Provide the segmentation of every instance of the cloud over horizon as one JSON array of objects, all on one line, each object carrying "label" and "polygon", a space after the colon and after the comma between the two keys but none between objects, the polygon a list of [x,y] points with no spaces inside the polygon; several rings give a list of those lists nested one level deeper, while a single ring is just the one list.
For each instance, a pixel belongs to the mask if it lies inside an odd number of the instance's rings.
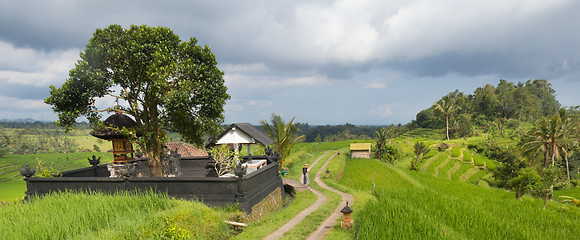
[{"label": "cloud over horizon", "polygon": [[[56,119],[49,106],[38,105],[38,101],[48,97],[48,85],[61,85],[96,29],[119,23],[126,28],[132,24],[169,27],[184,40],[195,36],[201,44],[210,46],[224,72],[231,99],[226,106],[226,122],[260,122],[273,112],[296,117],[296,121],[317,124],[376,124],[405,123],[412,120],[417,112],[427,107],[443,95],[456,89],[469,93],[486,84],[497,84],[500,78],[515,82],[529,79],[546,78],[551,82],[562,105],[580,105],[574,95],[579,89],[580,56],[579,34],[574,24],[580,21],[580,2],[570,0],[538,1],[470,1],[444,0],[435,2],[426,0],[398,1],[265,1],[174,1],[161,3],[154,1],[104,1],[96,2],[23,0],[19,1],[1,1],[0,6],[0,76],[1,91],[0,119],[26,117]],[[36,110],[21,108],[14,103],[32,105]]]}]

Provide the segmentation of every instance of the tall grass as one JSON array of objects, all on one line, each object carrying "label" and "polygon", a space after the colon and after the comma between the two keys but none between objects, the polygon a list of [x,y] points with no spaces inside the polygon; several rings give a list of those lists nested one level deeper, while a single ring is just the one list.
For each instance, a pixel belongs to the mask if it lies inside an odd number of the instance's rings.
[{"label": "tall grass", "polygon": [[119,193],[112,195],[97,193],[90,194],[69,192],[51,193],[43,198],[35,198],[26,203],[11,204],[0,206],[0,231],[3,239],[66,239],[70,238],[85,239],[127,239],[144,238],[148,239],[159,238],[163,235],[170,235],[171,231],[201,238],[223,238],[229,236],[229,227],[223,222],[229,218],[230,213],[220,210],[210,208],[198,202],[174,200],[166,196],[149,193],[132,194],[128,193]]},{"label": "tall grass", "polygon": [[[580,229],[576,227],[580,214],[580,208],[571,207],[567,208],[559,203],[551,202],[546,210],[542,210],[542,201],[526,197],[521,201],[517,201],[511,193],[496,189],[478,187],[473,185],[448,181],[414,172],[409,172],[410,176],[420,183],[420,187],[411,186],[394,188],[382,188],[376,192],[377,201],[370,201],[356,219],[359,239],[568,239],[580,236]],[[358,173],[362,176],[374,171],[385,173],[384,178],[402,178],[394,171],[387,171],[374,168],[369,168]]]}]

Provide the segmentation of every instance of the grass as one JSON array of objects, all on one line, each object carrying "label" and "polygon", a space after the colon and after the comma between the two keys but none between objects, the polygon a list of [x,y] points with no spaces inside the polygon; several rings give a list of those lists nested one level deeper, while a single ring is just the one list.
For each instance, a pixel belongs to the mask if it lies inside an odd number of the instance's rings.
[{"label": "grass", "polygon": [[452,180],[456,181],[460,181],[461,180],[460,178],[464,173],[470,169],[473,169],[473,165],[472,165],[468,163],[461,163],[461,165],[459,169],[453,174],[452,179]]},{"label": "grass", "polygon": [[474,162],[475,166],[484,166],[485,164],[485,159],[487,158],[479,154],[474,154],[473,157]]},{"label": "grass", "polygon": [[[315,175],[330,156],[330,154],[324,154],[318,163],[310,169],[310,175],[311,181],[310,187],[315,189],[321,192],[327,197],[327,201],[319,208],[309,215],[304,218],[301,222],[290,231],[284,234],[281,239],[303,239],[305,238],[317,229],[320,224],[330,215],[339,203],[340,203],[341,199],[340,195],[329,190],[323,189],[313,180]],[[345,158],[344,156],[341,158]]]},{"label": "grass", "polygon": [[463,156],[464,154],[463,161],[470,163],[472,162],[472,154],[470,150],[469,149],[465,149],[464,151],[463,149]]},{"label": "grass", "polygon": [[137,194],[119,193],[112,195],[97,193],[90,194],[71,192],[52,193],[42,198],[35,198],[27,203],[17,203],[0,206],[0,230],[3,239],[66,239],[70,238],[81,239],[162,239],[164,235],[168,240],[170,236],[188,235],[193,238],[218,239],[228,238],[231,234],[228,227],[224,222],[233,216],[237,212],[224,209],[210,208],[198,202],[174,200],[166,196],[152,193],[141,193]]},{"label": "grass", "polygon": [[334,210],[341,200],[340,195],[328,190],[320,188],[314,184],[317,183],[311,183],[311,187],[315,188],[323,193],[328,199],[322,206],[312,213],[304,218],[301,222],[292,229],[292,231],[287,232],[279,239],[303,239],[307,238],[310,234],[316,230],[319,226]]},{"label": "grass", "polygon": [[494,161],[487,158],[484,158],[484,161],[486,165],[488,171],[492,171],[496,169],[496,163]]},{"label": "grass", "polygon": [[460,146],[457,146],[453,147],[451,154],[451,157],[456,157],[454,158],[460,157],[461,153],[461,149]]},{"label": "grass", "polygon": [[[368,202],[355,220],[357,224],[359,239],[456,239],[461,238],[484,239],[564,239],[580,235],[580,230],[575,226],[580,216],[580,208],[562,208],[562,204],[551,202],[546,211],[542,210],[543,201],[525,196],[524,201],[517,201],[513,194],[499,189],[483,188],[468,184],[452,182],[415,172],[408,172],[409,175],[423,187],[405,184],[399,187],[384,187],[376,192],[377,200]],[[396,171],[390,171],[386,168],[381,169],[375,168],[358,169],[358,174],[354,174],[348,176],[362,176],[378,172],[385,174],[384,178],[402,179]],[[352,166],[348,165],[347,170]]]},{"label": "grass", "polygon": [[315,202],[317,198],[315,194],[309,191],[304,191],[296,194],[296,197],[290,202],[289,202],[287,207],[279,211],[268,214],[263,218],[255,222],[249,224],[249,226],[245,228],[243,232],[233,237],[232,239],[241,239],[245,240],[262,239],[284,224],[310,205]]},{"label": "grass", "polygon": [[50,166],[51,165],[60,171],[70,170],[90,166],[88,162],[87,158],[92,157],[93,153],[97,157],[101,157],[101,164],[112,162],[112,155],[108,153],[95,152],[91,153],[87,152],[76,152],[74,153],[51,153],[33,154],[17,155],[13,154],[7,155],[0,159],[0,201],[12,201],[18,199],[22,199],[26,190],[26,184],[19,172],[19,168],[21,168],[27,163],[32,167],[36,166],[39,159],[44,164]]},{"label": "grass", "polygon": [[439,175],[438,174],[438,167],[440,167],[442,163],[448,160],[448,156],[447,153],[441,153],[435,156],[437,156],[437,157],[430,165],[426,170],[425,174],[426,173],[435,176]]}]

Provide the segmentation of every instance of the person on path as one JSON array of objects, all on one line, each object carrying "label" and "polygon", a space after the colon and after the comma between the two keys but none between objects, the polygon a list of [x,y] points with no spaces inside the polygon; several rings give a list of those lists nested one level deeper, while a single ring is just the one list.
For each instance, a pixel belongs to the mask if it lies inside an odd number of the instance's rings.
[{"label": "person on path", "polygon": [[304,164],[304,167],[302,168],[303,176],[302,174],[303,184],[308,185],[309,185],[310,181],[309,180],[308,174],[309,170],[307,164]]}]

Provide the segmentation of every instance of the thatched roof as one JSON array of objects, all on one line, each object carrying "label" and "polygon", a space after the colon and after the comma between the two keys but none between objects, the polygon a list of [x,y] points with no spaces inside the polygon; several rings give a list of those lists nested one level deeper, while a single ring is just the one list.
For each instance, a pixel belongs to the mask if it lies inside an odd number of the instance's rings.
[{"label": "thatched roof", "polygon": [[103,122],[104,128],[97,129],[91,133],[95,137],[107,140],[110,139],[114,139],[127,138],[120,130],[124,127],[128,129],[136,127],[137,125],[135,121],[129,117],[121,113],[117,113],[110,116]]},{"label": "thatched roof", "polygon": [[208,156],[208,153],[205,151],[192,146],[183,142],[169,142],[165,144],[166,146],[169,150],[173,150],[177,149],[179,154],[183,157],[191,157]]},{"label": "thatched roof", "polygon": [[446,148],[450,147],[450,145],[444,142],[436,146],[438,148]]},{"label": "thatched roof", "polygon": [[372,143],[351,143],[350,146],[350,150],[353,151],[353,150],[356,151],[365,150],[363,151],[371,150],[372,146]]}]

